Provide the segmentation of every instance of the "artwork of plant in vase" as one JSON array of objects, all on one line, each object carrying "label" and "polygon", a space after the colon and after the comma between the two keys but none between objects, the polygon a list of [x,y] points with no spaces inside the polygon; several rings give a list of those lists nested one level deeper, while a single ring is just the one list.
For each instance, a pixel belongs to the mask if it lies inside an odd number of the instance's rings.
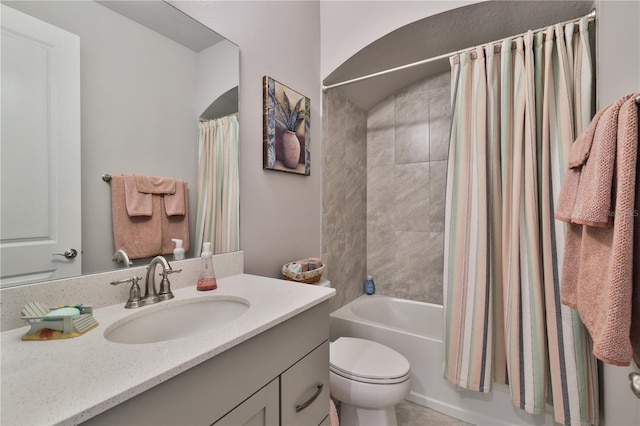
[{"label": "artwork of plant in vase", "polygon": [[263,168],[273,170],[310,176],[310,145],[311,141],[310,130],[311,102],[309,98],[285,85],[280,83],[268,76],[263,77],[263,100],[264,104],[263,125]]},{"label": "artwork of plant in vase", "polygon": [[283,92],[283,102],[272,93],[275,110],[275,117],[276,126],[284,131],[281,138],[283,156],[282,160],[285,167],[292,169],[297,168],[300,160],[301,147],[297,132],[305,118],[305,111],[303,103],[305,97],[300,97],[292,109],[290,100],[285,90]]}]

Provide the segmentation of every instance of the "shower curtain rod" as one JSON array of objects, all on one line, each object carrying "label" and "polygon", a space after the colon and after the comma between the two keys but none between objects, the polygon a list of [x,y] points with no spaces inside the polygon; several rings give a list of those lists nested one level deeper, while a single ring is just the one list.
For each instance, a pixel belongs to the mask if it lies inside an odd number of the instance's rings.
[{"label": "shower curtain rod", "polygon": [[[402,70],[448,58],[451,56],[476,49],[478,46],[448,53],[400,66],[374,73],[351,79],[341,82],[325,86],[324,84],[321,91],[326,92],[327,90],[358,82]],[[596,16],[596,9],[592,9],[585,17],[590,21],[595,20]],[[578,22],[582,17],[565,21],[553,25],[565,25],[574,22]],[[546,29],[548,27],[543,27],[532,31],[535,33]],[[522,36],[527,33],[522,33],[511,37],[517,37]],[[495,45],[500,42],[494,42]]]}]

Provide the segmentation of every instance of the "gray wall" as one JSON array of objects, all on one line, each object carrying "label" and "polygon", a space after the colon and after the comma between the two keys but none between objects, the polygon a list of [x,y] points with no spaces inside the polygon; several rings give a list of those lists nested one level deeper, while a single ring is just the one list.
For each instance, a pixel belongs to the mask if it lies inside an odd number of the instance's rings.
[{"label": "gray wall", "polygon": [[376,105],[368,114],[367,129],[367,267],[374,278],[378,292],[391,296],[442,304],[442,296],[444,209],[450,113],[450,74],[446,73],[431,77],[409,86]]},{"label": "gray wall", "polygon": [[383,101],[368,112],[362,110],[336,90],[330,90],[324,95],[323,114],[324,135],[323,154],[323,257],[328,265],[327,277],[338,292],[332,303],[335,309],[362,294],[362,285],[367,273],[374,277],[378,293],[396,297],[442,304],[442,287],[444,208],[450,113],[450,74],[446,73],[415,83]]},{"label": "gray wall", "polygon": [[322,202],[322,255],[327,265],[326,277],[330,280],[337,293],[332,300],[332,308],[335,309],[354,299],[361,294],[366,273],[367,167],[367,124],[366,113],[346,98],[337,90],[330,90],[324,95],[323,110],[323,120],[324,132],[322,165],[323,169]]},{"label": "gray wall", "polygon": [[[234,2],[230,1],[214,2],[171,1],[171,3],[238,45],[240,49],[240,183],[241,187],[240,216],[241,247],[245,255],[245,272],[279,278],[281,266],[288,261],[321,254],[321,169],[322,127],[320,119],[321,98],[320,67],[320,23],[318,2],[256,1]],[[311,177],[262,169],[262,78],[266,75],[311,98]]]},{"label": "gray wall", "polygon": [[[640,2],[607,1],[596,2],[597,12],[597,90],[597,106],[598,110],[628,93],[640,91]],[[601,367],[601,390],[603,422],[604,426],[619,425],[640,425],[640,402],[631,392],[628,386],[628,373],[639,370],[635,367],[618,367],[600,363]]]}]

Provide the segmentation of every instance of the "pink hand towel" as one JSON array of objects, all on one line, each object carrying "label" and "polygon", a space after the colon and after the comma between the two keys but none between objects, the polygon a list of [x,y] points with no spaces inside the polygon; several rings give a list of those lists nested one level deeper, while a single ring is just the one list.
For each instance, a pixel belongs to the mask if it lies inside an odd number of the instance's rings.
[{"label": "pink hand towel", "polygon": [[[183,247],[187,252],[189,249],[189,231],[188,208],[188,190],[186,182],[182,182],[183,192],[184,215],[169,216],[164,214],[156,215],[161,217],[162,252],[162,254],[172,254],[176,244],[170,239],[175,238],[183,240]],[[160,199],[160,196],[154,196],[154,200],[156,198]]]},{"label": "pink hand towel", "polygon": [[124,195],[126,208],[127,212],[130,217],[143,216],[152,216],[153,212],[152,198],[152,194],[147,194],[138,192],[136,182],[134,176],[126,174],[128,175],[123,175],[124,181]]},{"label": "pink hand towel", "polygon": [[175,194],[176,181],[174,178],[164,177],[150,176],[134,174],[138,191],[143,193],[152,194]]},{"label": "pink hand towel", "polygon": [[597,227],[612,227],[615,214],[613,203],[615,201],[614,174],[616,163],[616,152],[618,148],[618,117],[621,106],[634,95],[629,94],[598,112],[588,127],[576,140],[571,148],[568,170],[562,185],[555,217],[566,222]]},{"label": "pink hand towel", "polygon": [[[112,204],[112,212],[114,243],[114,249],[124,249],[131,259],[144,258],[154,256],[160,253],[162,245],[162,238],[161,231],[162,227],[160,214],[149,216],[129,216],[125,204],[125,197],[124,176],[113,176],[111,182]],[[153,208],[159,210],[161,207],[161,200],[159,196],[156,200],[152,200],[154,204]]]},{"label": "pink hand towel", "polygon": [[165,211],[167,216],[183,216],[186,214],[185,197],[185,192],[186,182],[179,180],[175,180],[175,190],[174,194],[168,194],[163,196]]}]

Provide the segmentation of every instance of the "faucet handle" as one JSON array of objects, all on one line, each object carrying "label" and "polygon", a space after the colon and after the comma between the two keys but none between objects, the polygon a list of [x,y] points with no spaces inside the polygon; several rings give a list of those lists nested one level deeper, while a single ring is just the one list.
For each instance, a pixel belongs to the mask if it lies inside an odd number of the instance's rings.
[{"label": "faucet handle", "polygon": [[127,283],[132,282],[132,285],[129,292],[129,298],[124,307],[128,309],[132,308],[136,308],[144,305],[144,301],[142,301],[140,293],[141,291],[137,282],[143,278],[139,276],[134,276],[119,280],[115,280],[110,283],[111,285],[115,285]]},{"label": "faucet handle", "polygon": [[182,271],[182,269],[176,270],[171,269],[167,270],[163,270],[161,274],[162,278],[160,285],[159,293],[158,294],[159,300],[168,300],[173,298],[174,296],[171,290],[168,275],[174,273],[178,273]]},{"label": "faucet handle", "polygon": [[169,274],[178,273],[182,272],[182,269],[175,269],[169,268],[171,269],[163,270],[157,275],[160,276],[165,277]]},{"label": "faucet handle", "polygon": [[143,278],[139,276],[133,276],[128,278],[117,280],[111,281],[110,283],[111,285],[115,285],[127,283],[133,283],[133,285],[137,285],[137,282]]}]

